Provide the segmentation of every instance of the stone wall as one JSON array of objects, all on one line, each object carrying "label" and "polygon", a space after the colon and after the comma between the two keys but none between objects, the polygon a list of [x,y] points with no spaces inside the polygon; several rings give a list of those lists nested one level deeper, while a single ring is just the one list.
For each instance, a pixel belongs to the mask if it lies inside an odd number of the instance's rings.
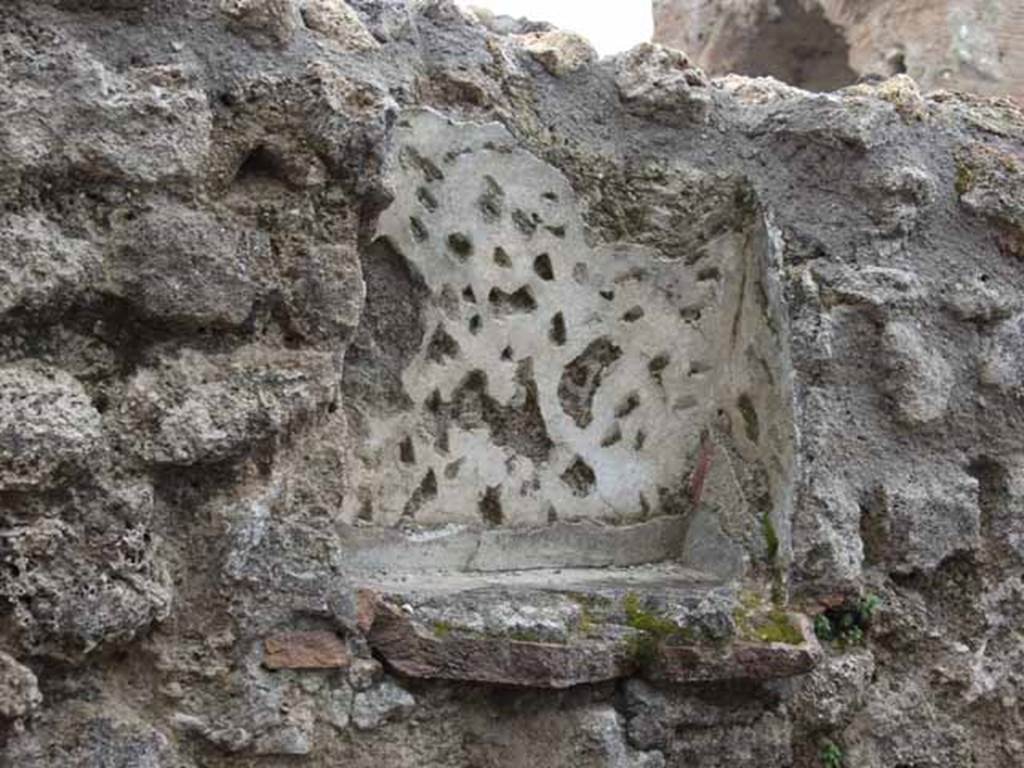
[{"label": "stone wall", "polygon": [[770,75],[794,85],[815,90],[829,90],[848,85],[865,76],[887,77],[906,72],[926,90],[963,90],[986,95],[1024,97],[1024,7],[1011,0],[654,0],[655,41],[687,51],[697,64],[714,74],[736,73],[761,76]]},{"label": "stone wall", "polygon": [[408,3],[389,0],[15,0],[0,19],[0,571],[0,765],[35,767],[447,766],[612,767],[1010,766],[1024,762],[1019,670],[1024,654],[1024,457],[1021,450],[1024,332],[1024,117],[1011,102],[942,94],[924,98],[906,76],[821,95],[738,75],[711,81],[678,51],[648,44],[599,62],[583,40],[543,25],[475,17],[442,0]]}]

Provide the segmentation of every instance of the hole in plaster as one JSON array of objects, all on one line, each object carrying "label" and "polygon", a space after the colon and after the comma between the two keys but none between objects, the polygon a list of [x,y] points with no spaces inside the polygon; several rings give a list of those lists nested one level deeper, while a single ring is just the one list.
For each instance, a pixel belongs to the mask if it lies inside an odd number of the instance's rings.
[{"label": "hole in plaster", "polygon": [[650,360],[647,366],[649,372],[651,376],[659,385],[663,385],[663,380],[662,376],[664,369],[670,364],[670,356],[666,353],[660,353]]},{"label": "hole in plaster", "polygon": [[536,232],[537,226],[541,219],[537,214],[528,214],[521,209],[516,209],[511,216],[516,226],[523,235],[530,237]]},{"label": "hole in plaster", "polygon": [[500,219],[503,212],[505,194],[502,188],[493,177],[487,175],[483,177],[484,185],[484,190],[478,199],[478,206],[485,220],[492,223]]},{"label": "hole in plaster", "polygon": [[439,364],[444,364],[446,358],[456,358],[460,352],[460,347],[456,339],[451,336],[443,326],[439,324],[436,329],[429,342],[427,347],[426,354],[427,359]]},{"label": "hole in plaster", "polygon": [[747,438],[752,442],[757,443],[760,435],[759,417],[751,399],[747,394],[742,394],[737,401],[737,406],[744,423],[744,430]]},{"label": "hole in plaster", "polygon": [[412,146],[404,146],[399,153],[399,161],[402,166],[406,168],[416,168],[427,182],[438,182],[444,180],[444,174],[436,164],[428,158],[424,156]]},{"label": "hole in plaster", "polygon": [[406,436],[399,445],[399,459],[402,464],[415,464],[415,451],[413,443],[410,437]]},{"label": "hole in plaster", "polygon": [[534,259],[533,268],[536,275],[542,280],[547,281],[551,281],[555,279],[552,264],[549,256],[546,252],[539,255]]},{"label": "hole in plaster", "polygon": [[428,188],[422,186],[417,189],[417,197],[421,204],[429,211],[434,211],[438,208],[438,204],[437,200]]},{"label": "hole in plaster", "polygon": [[536,310],[537,304],[528,286],[522,286],[514,292],[509,294],[496,287],[491,289],[488,299],[494,313],[499,316],[530,313]]},{"label": "hole in plaster", "polygon": [[407,502],[403,510],[403,517],[410,518],[415,518],[416,515],[425,504],[436,498],[438,489],[436,477],[433,469],[429,469],[422,479],[420,484],[410,497]]},{"label": "hole in plaster", "polygon": [[472,242],[468,236],[463,233],[455,232],[448,235],[447,240],[447,245],[452,252],[460,261],[464,261],[472,255],[473,249]]},{"label": "hole in plaster", "polygon": [[501,246],[497,246],[494,250],[493,259],[495,264],[503,268],[512,268],[513,264],[511,259],[505,250]]},{"label": "hole in plaster", "polygon": [[707,267],[698,271],[697,278],[697,282],[716,281],[721,278],[721,271],[716,267]]},{"label": "hole in plaster", "polygon": [[590,343],[585,350],[565,367],[558,388],[558,396],[563,411],[570,416],[579,428],[586,428],[592,420],[592,406],[594,395],[599,387],[608,368],[621,357],[622,350],[606,337],[602,337]]},{"label": "hole in plaster", "polygon": [[549,337],[554,344],[558,346],[565,345],[567,338],[567,331],[563,313],[559,312],[552,317],[551,326],[549,333]]},{"label": "hole in plaster", "polygon": [[699,322],[702,316],[703,307],[698,306],[690,306],[692,307],[687,307],[680,310],[680,315],[683,320],[691,324]]},{"label": "hole in plaster", "polygon": [[427,240],[429,236],[429,232],[425,226],[419,218],[415,216],[411,216],[409,220],[411,233],[415,242],[423,242]]},{"label": "hole in plaster", "polygon": [[491,526],[498,526],[502,524],[504,519],[501,501],[502,486],[500,484],[496,486],[488,486],[478,505],[480,514],[485,523]]},{"label": "hole in plaster", "polygon": [[471,334],[476,335],[480,332],[482,325],[482,319],[479,314],[475,314],[468,320],[468,327]]},{"label": "hole in plaster", "polygon": [[591,467],[580,456],[576,456],[574,460],[561,476],[562,481],[571,489],[574,496],[583,497],[589,496],[596,481],[596,477]]},{"label": "hole in plaster", "polygon": [[643,318],[645,313],[643,308],[638,305],[627,310],[622,316],[622,320],[626,322],[631,323]]}]

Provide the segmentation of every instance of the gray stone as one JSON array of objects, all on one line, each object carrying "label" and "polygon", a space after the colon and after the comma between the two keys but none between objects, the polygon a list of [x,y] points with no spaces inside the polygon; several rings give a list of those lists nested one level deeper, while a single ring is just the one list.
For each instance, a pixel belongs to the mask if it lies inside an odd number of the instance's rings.
[{"label": "gray stone", "polygon": [[620,97],[630,112],[674,125],[698,124],[707,120],[711,107],[708,80],[700,70],[694,67],[681,51],[649,43],[642,43],[617,58],[616,82]]},{"label": "gray stone", "polygon": [[29,668],[23,665],[6,653],[0,652],[0,719],[9,720],[28,716],[42,704],[43,698],[39,690],[37,678]]},{"label": "gray stone", "polygon": [[139,216],[124,228],[123,243],[116,264],[115,278],[129,300],[138,306],[140,311],[154,318],[209,328],[241,326],[250,316],[259,293],[260,271],[270,252],[270,243],[265,234],[250,230],[233,231],[210,216],[183,207],[166,206]]},{"label": "gray stone", "polygon": [[871,512],[868,525],[872,527],[873,549],[896,572],[927,571],[935,569],[947,558],[959,553],[970,553],[978,550],[981,525],[977,479],[949,467],[946,473],[926,478],[917,478],[909,474],[895,474],[883,480],[878,489],[877,508]]},{"label": "gray stone", "polygon": [[834,730],[843,728],[864,704],[876,665],[872,653],[866,649],[826,658],[821,665],[803,679],[795,683],[796,693],[790,705],[795,716],[810,729]]},{"label": "gray stone", "polygon": [[0,317],[12,311],[51,315],[65,309],[78,291],[96,282],[100,264],[99,255],[88,241],[65,237],[54,224],[37,215],[28,217],[11,214],[0,218]]},{"label": "gray stone", "polygon": [[45,489],[87,470],[103,447],[101,420],[80,383],[63,371],[38,365],[0,366],[0,490]]},{"label": "gray stone", "polygon": [[349,669],[349,682],[354,689],[358,691],[365,691],[381,679],[383,672],[383,668],[380,662],[375,659],[370,659],[356,658],[352,663]]},{"label": "gray stone", "polygon": [[390,679],[386,678],[374,688],[356,693],[352,707],[352,721],[359,730],[374,729],[391,720],[402,719],[410,715],[416,706],[416,702],[413,696]]},{"label": "gray stone", "polygon": [[942,418],[946,414],[952,389],[955,382],[954,373],[951,365],[940,352],[930,348],[920,332],[913,324],[904,322],[892,322],[886,325],[882,339],[890,371],[887,388],[904,420],[913,425],[924,425]]}]

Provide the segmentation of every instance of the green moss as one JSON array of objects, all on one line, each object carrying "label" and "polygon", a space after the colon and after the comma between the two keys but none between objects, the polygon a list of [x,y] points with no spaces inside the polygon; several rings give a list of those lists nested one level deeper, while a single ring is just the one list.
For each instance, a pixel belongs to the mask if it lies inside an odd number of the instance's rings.
[{"label": "green moss", "polygon": [[804,639],[801,632],[792,623],[787,613],[777,608],[769,612],[766,617],[755,623],[753,629],[755,636],[763,642],[797,645],[803,643]]},{"label": "green moss", "polygon": [[645,665],[655,661],[658,649],[665,640],[672,638],[687,642],[694,642],[698,635],[690,628],[682,627],[672,620],[646,610],[641,605],[640,598],[634,593],[628,593],[623,600],[623,608],[625,612],[628,626],[638,631],[627,640],[627,652],[639,665]]},{"label": "green moss", "polygon": [[756,592],[746,591],[740,594],[737,606],[732,614],[736,623],[738,636],[748,641],[774,642],[798,645],[804,642],[803,634],[792,623],[787,612],[779,604],[767,611],[764,598]]},{"label": "green moss", "polygon": [[627,624],[633,628],[652,635],[659,639],[663,639],[670,636],[681,633],[681,627],[671,620],[643,610],[638,596],[632,592],[625,596],[623,604],[627,619]]},{"label": "green moss", "polygon": [[433,625],[433,632],[435,636],[442,639],[450,635],[453,628],[447,621],[435,621]]}]

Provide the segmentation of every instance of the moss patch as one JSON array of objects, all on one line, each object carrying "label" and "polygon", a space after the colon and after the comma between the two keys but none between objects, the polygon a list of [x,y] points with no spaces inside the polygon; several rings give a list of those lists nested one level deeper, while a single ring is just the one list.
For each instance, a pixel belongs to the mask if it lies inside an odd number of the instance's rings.
[{"label": "moss patch", "polygon": [[799,629],[793,625],[787,612],[782,607],[776,606],[766,610],[766,601],[757,592],[747,591],[740,595],[738,604],[734,612],[738,635],[744,640],[799,645],[805,641]]},{"label": "moss patch", "polygon": [[757,638],[763,642],[797,645],[803,643],[804,639],[802,633],[792,623],[787,613],[780,609],[774,609],[763,618],[755,622],[753,631]]}]

